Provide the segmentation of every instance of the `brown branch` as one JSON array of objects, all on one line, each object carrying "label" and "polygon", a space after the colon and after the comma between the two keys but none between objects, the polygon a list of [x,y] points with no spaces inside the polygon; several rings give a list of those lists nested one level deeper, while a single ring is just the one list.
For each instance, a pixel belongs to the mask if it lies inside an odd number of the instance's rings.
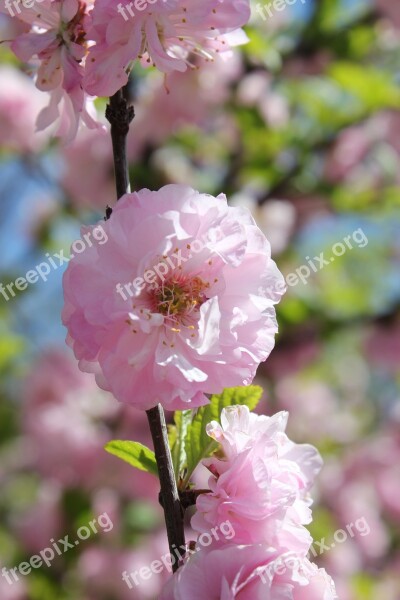
[{"label": "brown branch", "polygon": [[[153,440],[155,454],[159,475],[161,488],[160,497],[160,502],[164,510],[165,519],[170,552],[173,554],[174,546],[178,548],[185,545],[184,526],[184,510],[181,504],[176,482],[169,445],[164,412],[162,407],[159,403],[157,406],[147,411],[148,420]],[[174,573],[177,569],[179,564],[175,563],[173,567]]]},{"label": "brown branch", "polygon": [[[128,164],[126,152],[126,140],[129,130],[130,124],[134,117],[134,106],[129,106],[127,86],[126,86],[110,97],[110,101],[106,108],[106,117],[111,125],[111,133],[113,149],[114,164],[117,199],[125,194],[130,192],[130,188]],[[109,207],[107,207],[107,212],[111,214]]]}]

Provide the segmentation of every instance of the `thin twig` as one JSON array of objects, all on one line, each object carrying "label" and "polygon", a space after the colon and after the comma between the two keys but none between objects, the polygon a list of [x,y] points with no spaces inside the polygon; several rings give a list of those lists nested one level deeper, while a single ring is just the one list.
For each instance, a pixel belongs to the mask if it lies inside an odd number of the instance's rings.
[{"label": "thin twig", "polygon": [[[181,549],[185,544],[184,527],[184,510],[181,504],[175,477],[169,445],[164,412],[162,407],[159,403],[157,406],[147,411],[147,415],[152,437],[161,486],[160,499],[164,512],[170,552],[173,554],[175,548]],[[174,573],[180,564],[176,563],[173,566]]]},{"label": "thin twig", "polygon": [[117,199],[125,194],[130,192],[130,188],[128,164],[126,152],[126,140],[129,130],[130,124],[134,117],[134,110],[133,106],[129,106],[127,86],[126,86],[110,97],[110,101],[106,108],[106,117],[111,125],[111,133],[113,149],[114,164]]}]

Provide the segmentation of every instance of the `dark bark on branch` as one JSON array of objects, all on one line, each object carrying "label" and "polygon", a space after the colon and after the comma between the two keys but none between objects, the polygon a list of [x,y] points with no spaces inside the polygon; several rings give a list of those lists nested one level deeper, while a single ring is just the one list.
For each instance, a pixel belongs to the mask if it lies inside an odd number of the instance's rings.
[{"label": "dark bark on branch", "polygon": [[[174,546],[179,548],[185,544],[184,527],[184,510],[181,504],[176,482],[169,445],[164,412],[160,404],[155,407],[147,411],[147,415],[152,437],[161,486],[160,498],[160,502],[164,510],[165,519],[170,552],[173,554]],[[179,566],[176,562],[173,566],[174,573]]]},{"label": "dark bark on branch", "polygon": [[[134,110],[133,106],[129,106],[127,88],[126,86],[110,97],[110,101],[106,108],[106,117],[111,125],[111,133],[113,149],[115,177],[117,196],[117,200],[126,193],[130,193],[130,187],[128,165],[126,150],[126,140],[129,130],[130,124],[134,117]],[[111,214],[109,207],[107,207],[106,216]]]}]

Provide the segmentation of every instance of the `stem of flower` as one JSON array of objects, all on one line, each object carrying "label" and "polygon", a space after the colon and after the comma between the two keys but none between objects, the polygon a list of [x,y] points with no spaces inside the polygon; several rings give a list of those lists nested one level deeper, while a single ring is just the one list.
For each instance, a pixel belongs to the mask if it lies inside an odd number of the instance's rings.
[{"label": "stem of flower", "polygon": [[[174,551],[177,547],[179,552],[185,544],[183,515],[184,517],[184,510],[181,504],[176,482],[168,438],[164,412],[160,404],[147,411],[147,415],[153,441],[156,460],[159,474],[161,490],[160,494],[164,511],[170,553],[174,556]],[[129,173],[126,152],[126,140],[131,122],[134,117],[134,106],[129,106],[127,85],[111,97],[106,109],[106,118],[110,122],[113,151],[117,199],[130,191]],[[107,206],[105,219],[109,219],[113,210]],[[173,567],[174,573],[179,565],[175,562]]]},{"label": "stem of flower", "polygon": [[[106,108],[106,117],[111,126],[111,133],[113,149],[114,164],[117,199],[125,194],[130,192],[130,188],[128,164],[126,153],[126,140],[129,130],[130,124],[134,117],[134,106],[129,106],[128,95],[128,88],[126,86],[110,97],[110,101]],[[108,211],[108,216],[112,213]]]},{"label": "stem of flower", "polygon": [[[175,477],[169,445],[164,412],[162,407],[159,403],[157,406],[147,411],[148,420],[153,440],[155,454],[160,480],[161,490],[160,494],[161,504],[164,510],[165,519],[170,552],[173,556],[174,547],[179,549],[185,545],[184,526],[183,515],[184,517],[184,510],[181,503]],[[173,564],[173,572],[177,570],[179,563]]]}]

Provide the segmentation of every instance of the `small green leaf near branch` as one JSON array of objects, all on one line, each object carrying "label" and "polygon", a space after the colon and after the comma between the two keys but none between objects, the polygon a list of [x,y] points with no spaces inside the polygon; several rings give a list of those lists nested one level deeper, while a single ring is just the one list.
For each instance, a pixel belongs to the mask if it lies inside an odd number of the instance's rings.
[{"label": "small green leaf near branch", "polygon": [[118,457],[137,469],[145,471],[157,476],[158,476],[158,471],[154,452],[145,446],[138,442],[119,440],[115,440],[108,442],[105,446],[105,450],[111,454]]}]

